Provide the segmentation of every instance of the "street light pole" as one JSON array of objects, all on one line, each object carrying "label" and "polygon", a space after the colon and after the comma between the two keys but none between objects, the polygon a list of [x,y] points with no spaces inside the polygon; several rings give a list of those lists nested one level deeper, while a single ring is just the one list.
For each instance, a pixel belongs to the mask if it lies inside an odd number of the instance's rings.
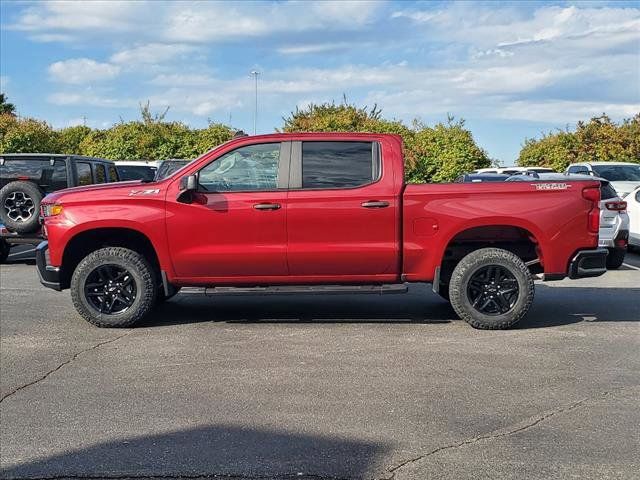
[{"label": "street light pole", "polygon": [[257,125],[258,103],[258,76],[260,72],[256,70],[251,70],[250,75],[254,77],[255,83],[255,100],[254,109],[253,130],[253,134],[256,135],[257,129]]}]

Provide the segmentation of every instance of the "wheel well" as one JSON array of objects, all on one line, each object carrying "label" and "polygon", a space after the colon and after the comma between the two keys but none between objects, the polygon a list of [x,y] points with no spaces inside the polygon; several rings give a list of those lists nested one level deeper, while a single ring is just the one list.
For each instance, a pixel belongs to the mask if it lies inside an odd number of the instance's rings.
[{"label": "wheel well", "polygon": [[105,247],[124,247],[136,251],[144,256],[160,276],[160,267],[158,258],[152,243],[147,236],[136,230],[125,228],[100,228],[79,233],[68,242],[64,250],[61,269],[62,275],[61,282],[62,288],[68,288],[74,271],[82,259],[92,252]]},{"label": "wheel well", "polygon": [[[504,225],[493,225],[472,228],[462,231],[452,238],[445,249],[440,268],[440,283],[447,284],[455,267],[460,260],[472,251],[487,247],[500,248],[510,251],[526,262],[542,258],[538,242],[534,235],[524,228]],[[540,262],[530,266],[531,273],[542,273],[542,267]]]}]

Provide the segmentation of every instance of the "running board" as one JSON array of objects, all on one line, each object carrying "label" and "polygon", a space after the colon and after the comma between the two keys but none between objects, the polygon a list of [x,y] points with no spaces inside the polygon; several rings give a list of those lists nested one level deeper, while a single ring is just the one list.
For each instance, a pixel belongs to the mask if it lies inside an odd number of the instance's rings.
[{"label": "running board", "polygon": [[381,284],[379,285],[316,285],[272,286],[240,287],[232,287],[222,286],[205,288],[205,294],[209,296],[224,295],[243,295],[266,294],[353,294],[357,293],[364,294],[391,294],[406,293],[409,287],[405,284]]}]

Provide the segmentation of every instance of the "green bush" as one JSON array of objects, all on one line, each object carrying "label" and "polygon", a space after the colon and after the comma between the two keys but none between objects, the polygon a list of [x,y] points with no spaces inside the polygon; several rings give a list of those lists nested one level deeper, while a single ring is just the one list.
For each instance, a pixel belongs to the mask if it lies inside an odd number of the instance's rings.
[{"label": "green bush", "polygon": [[578,122],[575,131],[568,130],[546,133],[539,139],[526,139],[519,155],[518,164],[525,166],[545,166],[553,168],[558,171],[564,171],[570,163],[596,161],[623,161],[640,163],[640,113],[631,118],[624,120],[618,125],[605,115],[591,118],[589,122]]},{"label": "green bush", "polygon": [[382,119],[381,111],[375,105],[370,111],[365,107],[359,107],[345,103],[337,105],[335,103],[313,104],[304,109],[297,109],[284,119],[283,132],[328,132],[332,131],[390,133],[401,135],[404,141],[406,172],[407,181],[416,183],[452,181],[459,175],[470,170],[490,166],[491,162],[484,151],[477,146],[470,131],[465,128],[463,120],[455,121],[450,117],[446,124],[440,123],[433,127],[429,127],[415,120],[411,129],[399,121]]},{"label": "green bush", "polygon": [[80,150],[80,145],[85,138],[92,132],[91,128],[84,126],[74,126],[70,127],[64,128],[56,132],[57,135],[58,149],[60,153],[69,154],[77,154]]},{"label": "green bush", "polygon": [[55,153],[59,153],[59,146],[57,134],[47,122],[26,118],[18,118],[10,114],[0,114],[0,153],[30,153],[34,152]]}]

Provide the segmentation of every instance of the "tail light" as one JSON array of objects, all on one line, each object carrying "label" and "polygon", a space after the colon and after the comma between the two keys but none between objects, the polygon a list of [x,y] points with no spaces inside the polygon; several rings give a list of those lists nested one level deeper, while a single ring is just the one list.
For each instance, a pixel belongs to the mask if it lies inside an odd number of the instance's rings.
[{"label": "tail light", "polygon": [[627,202],[623,201],[617,201],[615,202],[606,202],[605,205],[608,210],[617,211],[625,211],[627,208]]},{"label": "tail light", "polygon": [[588,215],[588,228],[591,233],[599,233],[600,213],[599,204],[601,196],[600,189],[599,187],[587,187],[582,190],[582,195],[585,200],[591,201],[592,205],[591,209]]}]

